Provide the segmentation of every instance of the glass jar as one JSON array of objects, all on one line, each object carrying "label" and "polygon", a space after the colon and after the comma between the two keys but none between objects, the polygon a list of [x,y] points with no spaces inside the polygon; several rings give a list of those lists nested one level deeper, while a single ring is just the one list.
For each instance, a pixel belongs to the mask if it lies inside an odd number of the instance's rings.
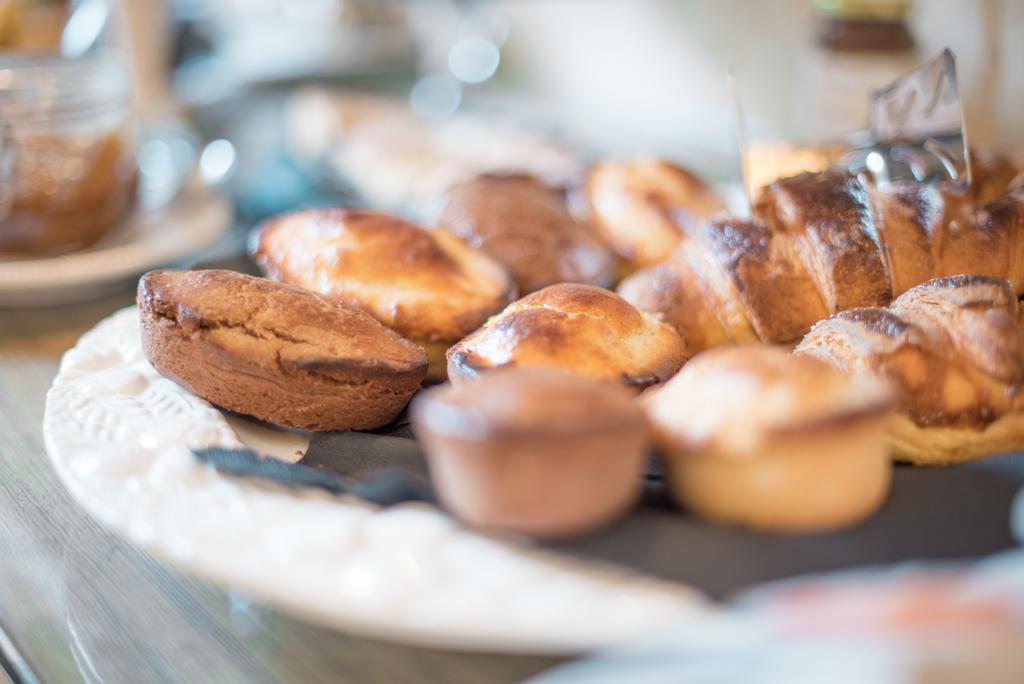
[{"label": "glass jar", "polygon": [[113,229],[132,208],[136,198],[137,172],[134,131],[130,119],[127,78],[121,63],[109,56],[70,60],[56,57],[0,59],[0,186],[0,252],[43,255],[73,251],[93,245]]}]

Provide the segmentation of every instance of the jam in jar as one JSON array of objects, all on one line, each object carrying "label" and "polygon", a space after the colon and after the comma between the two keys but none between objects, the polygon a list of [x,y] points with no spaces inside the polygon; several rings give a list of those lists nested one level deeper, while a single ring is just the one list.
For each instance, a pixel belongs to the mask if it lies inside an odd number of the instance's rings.
[{"label": "jam in jar", "polygon": [[111,231],[135,205],[137,174],[134,136],[130,120],[126,75],[117,60],[107,56],[73,60],[54,57],[0,59],[0,252],[35,255],[56,254],[90,247]]}]

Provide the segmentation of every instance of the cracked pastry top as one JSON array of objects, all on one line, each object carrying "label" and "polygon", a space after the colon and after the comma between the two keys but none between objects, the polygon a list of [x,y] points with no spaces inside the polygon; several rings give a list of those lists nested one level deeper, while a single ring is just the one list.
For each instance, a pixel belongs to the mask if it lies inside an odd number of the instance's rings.
[{"label": "cracked pastry top", "polygon": [[599,239],[590,225],[576,220],[566,208],[562,192],[526,175],[483,175],[452,187],[444,194],[434,223],[450,230],[503,264],[511,273],[522,295],[559,282],[572,282],[609,286],[615,278],[615,263],[613,255]]},{"label": "cracked pastry top", "polygon": [[448,354],[448,374],[454,380],[475,377],[482,370],[510,366],[565,368],[585,377],[619,380],[635,388],[640,389],[662,382],[672,376],[684,363],[686,356],[685,343],[674,329],[654,317],[643,313],[612,292],[589,285],[565,283],[551,286],[520,299],[492,318],[480,329],[451,348]]},{"label": "cracked pastry top", "polygon": [[422,349],[387,328],[360,309],[338,302],[332,302],[298,288],[238,273],[219,270],[191,271],[160,270],[147,273],[139,281],[138,296],[145,356],[160,373],[216,405],[281,425],[314,430],[366,429],[387,423],[403,408],[424,377],[428,361]]},{"label": "cracked pastry top", "polygon": [[513,283],[504,268],[486,255],[467,246],[462,240],[446,230],[426,230],[405,220],[380,212],[351,208],[319,208],[290,213],[267,222],[260,231],[254,253],[255,259],[270,277],[364,309],[387,326],[416,342],[454,342],[479,327],[484,321],[514,298]]}]

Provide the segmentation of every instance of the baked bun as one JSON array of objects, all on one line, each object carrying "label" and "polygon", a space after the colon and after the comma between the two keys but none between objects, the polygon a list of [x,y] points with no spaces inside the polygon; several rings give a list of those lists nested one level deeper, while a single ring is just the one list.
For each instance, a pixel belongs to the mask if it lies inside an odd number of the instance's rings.
[{"label": "baked bun", "polygon": [[890,486],[891,467],[886,449],[885,426],[893,400],[885,384],[866,376],[850,377],[811,357],[791,355],[779,347],[743,345],[707,351],[695,357],[673,379],[641,399],[664,459],[669,487],[680,504],[709,519],[773,531],[811,531],[841,528],[863,520],[881,506]]},{"label": "baked bun", "polygon": [[613,256],[592,231],[590,226],[575,220],[564,205],[562,193],[527,175],[484,175],[452,187],[444,194],[435,224],[454,232],[472,246],[482,250],[507,267],[515,280],[520,293],[525,294],[559,282],[577,282],[609,287],[614,280],[615,264]]},{"label": "baked bun", "polygon": [[931,465],[953,463],[1024,447],[1024,407],[1019,396],[1024,379],[1024,334],[1021,329],[1020,307],[1012,286],[1006,279],[976,275],[963,275],[931,280],[904,293],[888,308],[863,308],[843,311],[815,325],[795,351],[816,357],[848,373],[868,373],[884,378],[897,390],[899,414],[890,424],[890,445],[896,459]]},{"label": "baked bun", "polygon": [[418,396],[409,410],[413,427],[426,452],[433,482],[445,507],[470,525],[543,537],[561,537],[593,530],[612,521],[632,506],[639,494],[649,438],[642,413],[632,400],[632,393],[616,383],[585,379],[563,370],[539,368],[497,370],[476,382],[436,387]]},{"label": "baked bun", "polygon": [[278,425],[316,431],[376,428],[393,420],[420,386],[428,364],[422,349],[388,329],[362,310],[339,302],[331,302],[299,288],[229,271],[216,270],[188,271],[159,270],[146,273],[137,288],[145,358],[162,374],[215,405]]},{"label": "baked bun", "polygon": [[687,232],[708,217],[724,210],[725,206],[714,190],[700,178],[679,166],[657,159],[598,163],[591,169],[584,183],[574,192],[572,205],[577,214],[590,220],[601,236],[619,256],[627,261],[631,270],[665,260]]},{"label": "baked bun", "polygon": [[448,374],[453,381],[477,377],[481,371],[508,366],[563,368],[589,378],[619,380],[639,390],[668,379],[681,367],[686,358],[685,343],[675,330],[655,318],[641,312],[612,292],[593,286],[566,283],[551,286],[520,299],[492,318],[480,329],[451,348],[448,353]]},{"label": "baked bun", "polygon": [[270,277],[361,308],[398,333],[424,347],[431,362],[429,378],[445,378],[445,353],[450,345],[480,326],[489,317],[514,299],[514,285],[505,269],[481,252],[472,249],[452,234],[443,230],[424,230],[405,220],[380,212],[347,208],[305,210],[275,218],[261,227],[253,257]]}]

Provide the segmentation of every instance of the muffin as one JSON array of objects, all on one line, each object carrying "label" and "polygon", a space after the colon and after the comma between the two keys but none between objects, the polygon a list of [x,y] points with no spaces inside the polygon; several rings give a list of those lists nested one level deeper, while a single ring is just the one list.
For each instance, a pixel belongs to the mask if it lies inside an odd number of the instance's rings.
[{"label": "muffin", "polygon": [[631,161],[608,161],[597,164],[590,170],[584,183],[572,193],[572,205],[576,214],[590,220],[606,243],[626,262],[626,270],[630,271],[659,262],[667,258],[675,246],[704,219],[725,209],[723,202],[709,185],[697,176],[678,166],[659,159],[640,159]]},{"label": "muffin", "polygon": [[281,216],[266,223],[259,232],[253,255],[267,276],[364,309],[389,328],[425,348],[430,363],[429,379],[445,379],[445,352],[454,343],[470,333],[514,298],[514,286],[505,268],[445,230],[425,230],[405,220],[379,212],[348,208],[305,210]]},{"label": "muffin", "polygon": [[556,283],[572,282],[609,286],[614,282],[615,258],[593,232],[592,227],[573,218],[565,206],[562,192],[526,175],[484,175],[452,187],[444,194],[435,221],[436,225],[450,230],[504,265],[511,273],[521,294],[526,294]]},{"label": "muffin", "polygon": [[421,385],[428,363],[422,349],[391,331],[362,310],[342,303],[329,301],[299,288],[225,270],[183,271],[161,270],[147,273],[139,281],[138,296],[143,352],[157,371],[212,404],[282,426],[317,431],[378,428],[394,419]]},{"label": "muffin", "polygon": [[678,502],[700,516],[717,521],[772,531],[803,532],[843,528],[863,520],[880,508],[890,487],[891,467],[886,447],[885,428],[893,402],[889,387],[871,378],[847,376],[815,358],[791,355],[782,349],[757,344],[711,350],[695,357],[671,381],[641,398],[664,461],[668,485]]},{"label": "muffin", "polygon": [[611,382],[586,379],[557,369],[532,368],[497,371],[475,382],[432,388],[415,399],[410,410],[413,427],[426,452],[433,481],[444,506],[467,524],[491,530],[517,532],[539,537],[563,537],[587,532],[608,524],[631,507],[639,495],[648,439],[643,415],[625,388]]},{"label": "muffin", "polygon": [[638,391],[669,379],[686,360],[686,343],[672,327],[649,315],[641,312],[613,292],[592,286],[566,283],[551,286],[520,299],[492,318],[480,329],[453,346],[448,352],[448,375],[454,382],[476,377],[486,370],[510,366],[563,368],[585,377],[620,381]]}]

